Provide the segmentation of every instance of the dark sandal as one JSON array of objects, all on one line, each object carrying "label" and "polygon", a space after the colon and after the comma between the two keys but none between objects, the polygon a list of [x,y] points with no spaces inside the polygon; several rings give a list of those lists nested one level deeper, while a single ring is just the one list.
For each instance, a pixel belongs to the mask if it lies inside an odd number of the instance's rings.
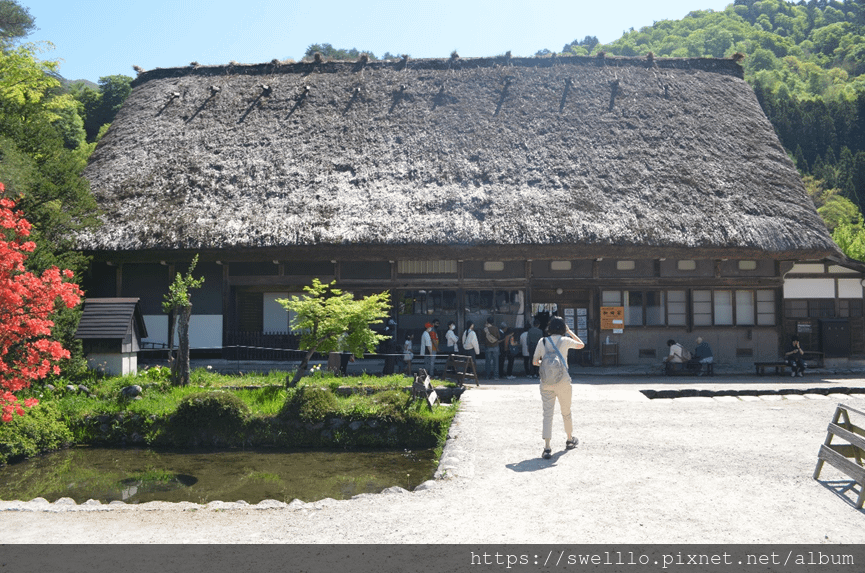
[{"label": "dark sandal", "polygon": [[578,438],[574,437],[566,441],[566,449],[569,450],[573,449],[577,446],[578,442]]},{"label": "dark sandal", "polygon": [[544,459],[550,459],[551,457],[551,449],[549,448],[547,448],[543,450],[542,457]]}]

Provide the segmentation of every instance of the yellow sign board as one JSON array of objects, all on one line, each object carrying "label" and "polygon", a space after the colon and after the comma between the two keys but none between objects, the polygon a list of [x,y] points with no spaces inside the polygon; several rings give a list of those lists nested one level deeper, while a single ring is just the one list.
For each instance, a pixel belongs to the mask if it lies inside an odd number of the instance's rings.
[{"label": "yellow sign board", "polygon": [[622,333],[624,326],[624,307],[619,306],[617,307],[600,307],[600,326],[601,330],[613,330]]}]

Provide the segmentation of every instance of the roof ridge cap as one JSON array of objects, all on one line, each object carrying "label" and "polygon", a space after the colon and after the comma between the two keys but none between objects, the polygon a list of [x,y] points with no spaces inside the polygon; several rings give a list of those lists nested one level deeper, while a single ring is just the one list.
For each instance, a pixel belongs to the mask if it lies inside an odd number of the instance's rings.
[{"label": "roof ridge cap", "polygon": [[692,69],[730,74],[743,78],[743,68],[737,60],[732,58],[635,56],[615,56],[605,54],[601,56],[559,55],[552,57],[513,57],[506,54],[492,57],[421,58],[366,61],[333,60],[320,62],[306,61],[285,63],[275,60],[266,63],[244,64],[233,62],[227,64],[205,65],[199,64],[179,67],[157,68],[140,72],[131,85],[136,86],[151,80],[178,77],[237,75],[254,75],[291,74],[323,72],[333,73],[358,71],[362,69],[425,70],[447,71],[457,69],[487,68],[492,67],[537,68],[570,65],[592,67],[614,67],[633,66],[669,69]]}]

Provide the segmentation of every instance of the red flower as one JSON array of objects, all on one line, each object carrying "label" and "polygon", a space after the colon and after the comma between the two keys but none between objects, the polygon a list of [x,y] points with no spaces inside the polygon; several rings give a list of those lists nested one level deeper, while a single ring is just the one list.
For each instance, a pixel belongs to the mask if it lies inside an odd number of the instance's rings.
[{"label": "red flower", "polygon": [[[54,324],[50,317],[59,303],[71,309],[79,303],[83,294],[76,284],[67,281],[73,277],[72,271],[51,267],[38,276],[25,270],[26,253],[32,252],[36,246],[34,242],[20,240],[30,234],[31,226],[20,212],[14,210],[15,205],[12,200],[4,198],[0,200],[0,412],[0,421],[9,422],[14,414],[23,415],[24,410],[14,393],[30,386],[32,382],[43,379],[50,373],[58,374],[60,370],[57,363],[71,355],[60,343],[50,338]],[[39,402],[30,397],[23,402],[24,407],[31,407]],[[0,182],[0,193],[6,188]]]}]

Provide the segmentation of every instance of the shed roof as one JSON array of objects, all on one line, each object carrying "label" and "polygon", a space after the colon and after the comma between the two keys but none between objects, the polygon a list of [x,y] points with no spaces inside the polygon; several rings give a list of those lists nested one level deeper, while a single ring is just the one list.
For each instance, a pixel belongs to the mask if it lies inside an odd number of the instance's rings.
[{"label": "shed roof", "polygon": [[81,339],[121,339],[125,338],[133,321],[137,324],[139,333],[142,338],[148,337],[138,298],[89,298],[84,301],[83,311],[75,337]]},{"label": "shed roof", "polygon": [[104,213],[104,227],[79,236],[81,249],[96,251],[185,250],[265,248],[355,248],[360,258],[380,250],[414,253],[488,247],[503,256],[529,256],[540,247],[557,256],[645,256],[818,258],[839,253],[740,68],[733,60],[562,57],[513,59],[494,58],[210,66],[155,70],[143,73],[84,172]]}]

